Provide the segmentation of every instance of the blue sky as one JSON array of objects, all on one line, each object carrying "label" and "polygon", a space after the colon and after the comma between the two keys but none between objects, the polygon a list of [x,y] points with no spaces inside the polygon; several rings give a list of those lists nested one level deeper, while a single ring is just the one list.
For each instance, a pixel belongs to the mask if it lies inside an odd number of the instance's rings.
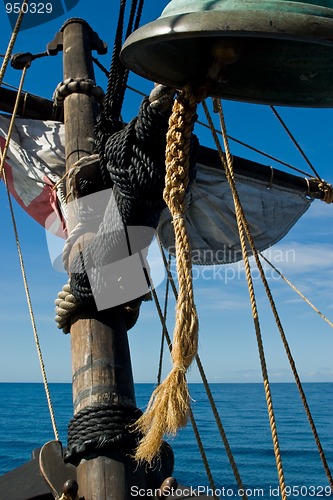
[{"label": "blue sky", "polygon": [[[259,361],[246,284],[241,265],[197,272],[200,276],[195,282],[195,294],[200,324],[200,353],[210,382],[259,382],[261,378]],[[40,382],[41,377],[23,288],[5,191],[1,183],[0,188],[0,260],[1,264],[0,299],[0,381]],[[282,256],[278,264],[279,269],[312,300],[326,316],[333,320],[333,241],[332,206],[316,201],[288,235],[268,253],[272,257]],[[71,382],[70,338],[57,330],[54,320],[54,301],[67,276],[53,271],[48,254],[44,229],[28,217],[15,203],[17,221],[37,325],[49,380],[53,382]],[[332,329],[295,294],[287,285],[267,271],[279,312],[298,368],[303,381],[333,381],[333,368],[332,364],[333,340]],[[229,134],[307,171],[304,162],[267,107],[229,102],[225,102],[225,112]],[[320,174],[326,181],[333,182],[332,166],[333,146],[331,127],[333,116],[332,110],[315,110],[280,108],[281,113]],[[161,332],[158,316],[152,303],[145,303],[142,307],[139,322],[129,333],[135,382],[152,382],[156,380]],[[270,310],[259,282],[255,280],[263,336],[271,382],[292,381],[292,376]],[[85,18],[109,45],[109,54],[99,59],[108,68],[111,55],[117,10],[112,15],[110,5],[118,3],[105,0],[97,2],[98,8],[92,10],[90,1],[80,0],[69,16]],[[35,61],[28,72],[24,88],[30,92],[50,98],[56,86],[62,79],[60,55]],[[66,19],[64,15],[51,22],[20,32],[14,52],[30,51],[34,53],[42,52]],[[0,15],[0,53],[4,53],[12,31],[3,6]],[[126,121],[136,115],[141,98],[128,90],[123,116]],[[156,18],[167,3],[159,0],[146,1],[143,22]],[[232,153],[268,164],[268,160],[232,143]],[[129,84],[148,94],[153,84],[131,74]],[[198,125],[195,130],[202,144],[213,148],[212,140],[205,129]],[[10,69],[4,80],[13,85],[18,85],[20,74]],[[174,301],[170,302],[168,327],[172,333],[174,317]],[[107,82],[100,70],[96,69],[96,82],[105,88]],[[194,366],[189,373],[190,381],[199,382],[197,370]],[[169,356],[166,354],[164,374],[169,366]],[[163,285],[156,290],[163,301]]]}]

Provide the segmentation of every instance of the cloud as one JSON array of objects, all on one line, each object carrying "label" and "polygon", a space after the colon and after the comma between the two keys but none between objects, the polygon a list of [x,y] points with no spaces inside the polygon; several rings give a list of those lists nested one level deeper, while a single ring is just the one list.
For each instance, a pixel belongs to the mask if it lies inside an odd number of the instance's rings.
[{"label": "cloud", "polygon": [[332,269],[333,255],[333,245],[326,243],[327,244],[317,243],[307,243],[291,242],[277,245],[267,250],[263,253],[274,265],[284,273],[286,271],[296,274],[303,273],[313,273],[325,271]]}]

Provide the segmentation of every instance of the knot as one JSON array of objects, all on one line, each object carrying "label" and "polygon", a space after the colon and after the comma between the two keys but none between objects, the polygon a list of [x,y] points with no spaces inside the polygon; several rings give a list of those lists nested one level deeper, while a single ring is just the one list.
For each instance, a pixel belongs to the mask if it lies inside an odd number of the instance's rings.
[{"label": "knot", "polygon": [[91,79],[77,78],[68,78],[63,82],[59,83],[56,88],[53,97],[56,106],[62,106],[65,98],[71,94],[76,93],[86,94],[95,97],[98,102],[102,104],[104,99],[104,92],[102,88],[96,85],[95,81]]},{"label": "knot", "polygon": [[322,201],[323,201],[328,204],[329,204],[333,203],[333,189],[332,185],[322,180],[318,185],[318,188],[319,190],[322,194]]},{"label": "knot", "polygon": [[173,223],[177,221],[178,220],[185,220],[185,215],[183,214],[175,214],[174,216],[173,214],[172,223]]},{"label": "knot", "polygon": [[63,287],[63,289],[58,293],[58,297],[55,301],[56,307],[56,315],[55,320],[59,329],[62,329],[65,334],[70,333],[70,318],[79,307],[79,304],[71,293],[70,286],[67,282]]}]

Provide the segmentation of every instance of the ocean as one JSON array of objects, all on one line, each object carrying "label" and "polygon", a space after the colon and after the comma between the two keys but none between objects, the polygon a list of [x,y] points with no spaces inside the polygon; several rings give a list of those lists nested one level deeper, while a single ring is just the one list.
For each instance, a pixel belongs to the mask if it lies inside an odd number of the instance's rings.
[{"label": "ocean", "polygon": [[[212,384],[211,387],[219,413],[238,467],[248,498],[280,498],[277,475],[263,387],[262,384]],[[328,480],[323,468],[297,389],[293,384],[272,384],[272,393],[288,497],[306,499],[331,497]],[[0,388],[0,475],[28,461],[32,450],[53,439],[53,434],[42,384],[18,383],[1,383]],[[190,384],[194,413],[211,469],[217,491],[221,498],[241,498],[202,384]],[[190,424],[169,441],[175,453],[175,466],[174,475],[180,484],[199,489],[205,493],[209,493],[209,484],[192,429]],[[329,466],[333,470],[333,383],[305,383],[304,388]],[[66,445],[67,425],[72,415],[71,384],[49,384],[61,441]],[[136,384],[137,405],[144,409],[153,388],[153,384]]]}]

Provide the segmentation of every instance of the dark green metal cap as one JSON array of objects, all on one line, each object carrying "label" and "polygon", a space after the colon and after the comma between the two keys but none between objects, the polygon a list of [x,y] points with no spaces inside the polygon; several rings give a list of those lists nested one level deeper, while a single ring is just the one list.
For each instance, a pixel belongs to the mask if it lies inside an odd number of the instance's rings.
[{"label": "dark green metal cap", "polygon": [[208,80],[211,84],[211,95],[228,99],[265,104],[310,107],[333,107],[333,0],[326,1],[246,0],[172,0],[164,10],[160,18],[135,31],[126,41],[121,52],[121,59],[132,71],[148,79],[179,89],[188,83],[199,85]]}]

